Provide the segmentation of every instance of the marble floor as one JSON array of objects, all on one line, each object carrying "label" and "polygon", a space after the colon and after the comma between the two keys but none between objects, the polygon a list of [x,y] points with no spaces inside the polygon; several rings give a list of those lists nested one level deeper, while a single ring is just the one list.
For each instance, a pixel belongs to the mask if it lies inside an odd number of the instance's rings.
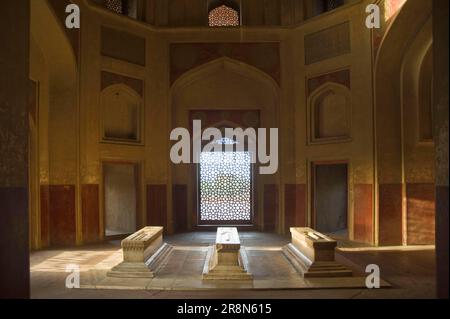
[{"label": "marble floor", "polygon": [[[346,241],[340,241],[337,259],[349,267],[357,274],[363,274],[367,264],[379,264],[382,278],[393,286],[388,289],[370,290],[361,288],[343,289],[269,289],[252,290],[243,288],[238,290],[223,288],[217,290],[185,289],[165,290],[160,289],[152,290],[74,289],[65,289],[65,268],[67,264],[79,264],[82,274],[99,265],[109,265],[120,248],[120,241],[114,241],[99,245],[76,248],[40,251],[32,253],[30,258],[31,264],[31,290],[32,298],[154,298],[162,299],[179,298],[233,298],[281,298],[285,299],[298,298],[337,298],[341,299],[356,298],[435,298],[434,250],[426,247],[420,248],[381,250]],[[173,261],[167,263],[167,268],[161,270],[162,279],[174,272],[186,275],[202,265],[202,250],[214,242],[216,233],[202,232],[190,233],[168,236],[164,239],[170,244],[181,248],[172,254]],[[263,255],[260,250],[274,250],[274,262],[282,267],[288,267],[275,252],[280,247],[289,242],[289,238],[273,234],[253,232],[240,232],[241,244],[252,248],[251,252],[255,261],[267,259],[267,254]],[[271,273],[275,277],[283,273],[289,273],[290,269],[266,268],[259,268],[256,261],[253,266],[262,275]],[[177,283],[182,287],[187,284],[182,282]]]}]

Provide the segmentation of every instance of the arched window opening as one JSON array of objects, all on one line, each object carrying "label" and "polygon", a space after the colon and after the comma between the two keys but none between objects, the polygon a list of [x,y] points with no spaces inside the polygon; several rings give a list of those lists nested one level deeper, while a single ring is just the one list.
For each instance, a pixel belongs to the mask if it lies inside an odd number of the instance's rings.
[{"label": "arched window opening", "polygon": [[240,26],[240,17],[238,11],[230,7],[223,4],[209,11],[209,26],[213,27],[234,26]]},{"label": "arched window opening", "polygon": [[251,162],[252,154],[249,152],[203,152],[200,154],[199,175],[199,225],[215,225],[252,224],[252,166]]}]

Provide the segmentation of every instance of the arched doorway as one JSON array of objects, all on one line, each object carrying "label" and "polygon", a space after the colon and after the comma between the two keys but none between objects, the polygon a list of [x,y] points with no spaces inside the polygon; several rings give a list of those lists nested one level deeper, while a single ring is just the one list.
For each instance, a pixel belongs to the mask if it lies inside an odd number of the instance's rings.
[{"label": "arched doorway", "polygon": [[[248,128],[262,128],[279,127],[278,118],[278,86],[270,76],[255,68],[240,62],[227,58],[220,58],[192,70],[185,74],[174,83],[171,94],[172,116],[172,129],[179,127],[192,128],[192,120],[201,120],[203,128],[240,128],[244,130]],[[220,154],[216,156],[234,163],[235,169],[233,175],[224,185],[237,189],[246,191],[240,194],[245,198],[244,204],[235,202],[226,208],[243,205],[246,214],[235,215],[224,220],[216,215],[214,225],[226,223],[250,226],[254,229],[265,230],[267,220],[274,220],[270,227],[279,226],[276,210],[264,210],[264,188],[266,184],[280,185],[280,174],[268,175],[252,174],[257,170],[247,162],[250,155],[244,153],[238,154]],[[171,166],[172,183],[177,191],[172,200],[174,204],[173,215],[174,224],[180,227],[174,231],[193,230],[203,228],[212,221],[202,220],[200,194],[201,187],[200,178],[201,165],[193,164]],[[204,163],[205,172],[210,170],[215,160],[214,155],[205,155],[212,163]],[[178,206],[176,196],[187,198],[186,210]],[[213,175],[218,179],[223,178],[232,171],[224,168],[220,173]],[[245,183],[238,183],[238,178],[245,178]]]},{"label": "arched doorway", "polygon": [[77,171],[78,163],[78,133],[77,128],[78,120],[77,65],[75,53],[57,16],[49,1],[30,1],[31,14],[30,65],[31,90],[35,98],[30,100],[30,106],[34,111],[31,143],[30,147],[33,151],[30,158],[30,197],[32,201],[30,215],[31,244],[33,249],[40,249],[48,246],[71,245],[80,242],[81,226],[80,210],[77,199],[79,195]]},{"label": "arched doorway", "polygon": [[[434,197],[435,179],[434,145],[430,135],[432,125],[430,111],[432,102],[422,92],[431,92],[431,62],[428,58],[432,43],[432,34],[431,21],[432,9],[431,2],[424,2],[407,1],[394,19],[382,41],[375,65],[375,103],[376,129],[375,136],[376,144],[378,227],[377,242],[381,245],[412,245],[434,244],[435,201]],[[428,90],[421,90],[427,86]]]}]

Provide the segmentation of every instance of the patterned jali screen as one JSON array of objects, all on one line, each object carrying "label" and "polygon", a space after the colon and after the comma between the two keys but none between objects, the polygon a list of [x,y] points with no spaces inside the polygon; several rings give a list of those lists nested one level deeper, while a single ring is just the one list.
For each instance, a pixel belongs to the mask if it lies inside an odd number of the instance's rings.
[{"label": "patterned jali screen", "polygon": [[239,13],[235,10],[234,9],[224,5],[222,5],[210,11],[209,16],[209,26],[215,26],[213,27],[224,26],[239,26]]},{"label": "patterned jali screen", "polygon": [[122,0],[106,0],[105,3],[107,9],[115,12],[119,14],[123,14],[123,4]]},{"label": "patterned jali screen", "polygon": [[245,224],[251,223],[252,219],[251,200],[252,202],[251,155],[249,152],[203,152],[200,156],[200,223],[209,224],[224,224],[232,222],[241,222]]}]

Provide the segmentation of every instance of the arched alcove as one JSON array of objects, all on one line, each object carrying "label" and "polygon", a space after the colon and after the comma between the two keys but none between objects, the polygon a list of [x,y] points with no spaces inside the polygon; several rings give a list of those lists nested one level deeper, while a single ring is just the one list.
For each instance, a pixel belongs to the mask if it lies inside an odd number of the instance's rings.
[{"label": "arched alcove", "polygon": [[309,118],[310,128],[310,143],[316,143],[337,142],[348,141],[351,137],[351,119],[352,115],[351,96],[350,90],[345,86],[335,83],[330,82],[324,84],[312,93],[308,101]]},{"label": "arched alcove", "polygon": [[56,15],[48,1],[30,1],[31,18],[31,50],[30,63],[31,77],[38,88],[37,110],[38,148],[39,155],[38,160],[37,174],[30,176],[30,182],[39,185],[36,203],[30,207],[35,207],[32,214],[31,234],[35,248],[41,248],[50,245],[72,245],[76,243],[77,237],[77,231],[81,231],[76,205],[78,158],[78,98],[77,67],[75,55],[68,39]]},{"label": "arched alcove", "polygon": [[[221,58],[200,66],[186,73],[177,80],[171,89],[171,100],[172,128],[180,127],[191,128],[191,112],[197,112],[209,125],[221,128],[225,125],[230,125],[230,128],[239,127],[244,128],[251,127],[253,123],[263,128],[279,127],[278,116],[279,97],[278,86],[270,76],[260,70],[241,62],[226,58]],[[188,217],[190,229],[194,229],[197,225],[197,168],[195,164],[186,165],[172,165],[172,184],[177,185],[186,185],[187,199],[187,211],[173,211],[175,224],[179,215],[191,213]],[[264,185],[268,183],[273,184],[279,184],[279,175],[261,175],[255,174],[254,179],[254,197],[256,201],[254,205],[254,228],[261,229],[264,223],[263,199]],[[248,114],[259,114],[259,119],[255,120]],[[208,119],[209,115],[215,119]]]},{"label": "arched alcove", "polygon": [[[421,204],[434,205],[434,190],[433,173],[428,169],[434,166],[430,149],[424,152],[417,149],[417,145],[419,77],[420,67],[427,48],[430,44],[432,35],[430,27],[431,3],[424,1],[407,1],[395,16],[382,41],[375,65],[375,129],[377,177],[378,188],[376,193],[378,230],[377,238],[380,245],[405,245],[410,243],[411,231],[415,232],[420,231],[420,225],[429,224],[427,215],[412,213]],[[420,153],[425,154],[426,159],[422,156],[417,157]],[[427,198],[416,198],[418,194]],[[414,220],[412,227],[412,216]]]},{"label": "arched alcove", "polygon": [[136,143],[140,142],[141,132],[141,128],[142,100],[138,93],[126,85],[120,84],[112,85],[104,89],[101,93],[101,109],[102,137],[103,141],[116,142],[127,142]]},{"label": "arched alcove", "polygon": [[404,184],[406,202],[404,210],[404,236],[404,243],[409,245],[434,244],[435,222],[434,188],[435,174],[435,154],[432,129],[433,125],[432,116],[432,96],[431,92],[433,72],[432,62],[432,22],[430,17],[417,34],[405,53],[401,73],[401,97],[402,123],[402,152]]}]

